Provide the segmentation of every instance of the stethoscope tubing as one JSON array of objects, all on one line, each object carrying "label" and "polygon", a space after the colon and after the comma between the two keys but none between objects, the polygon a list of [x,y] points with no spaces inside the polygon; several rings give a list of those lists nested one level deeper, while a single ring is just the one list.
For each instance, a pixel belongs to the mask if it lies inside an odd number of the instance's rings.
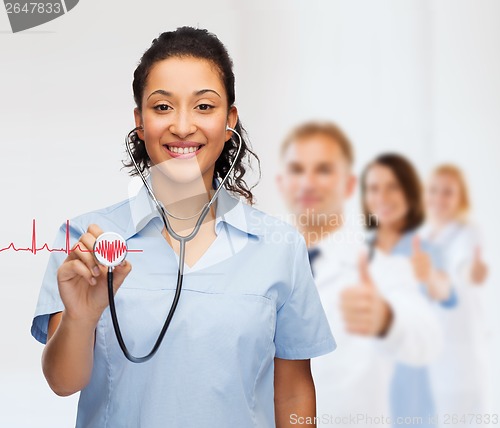
[{"label": "stethoscope tubing", "polygon": [[240,154],[242,146],[242,139],[240,134],[234,129],[227,126],[226,129],[230,130],[238,136],[239,140],[239,146],[235,157],[228,171],[208,203],[203,207],[193,230],[187,236],[182,236],[178,234],[173,230],[167,217],[167,213],[163,205],[157,200],[151,187],[140,170],[135,160],[130,148],[130,135],[141,127],[135,128],[127,134],[125,142],[127,151],[136,171],[141,178],[162,219],[166,229],[174,239],[178,241],[180,245],[179,256],[179,263],[176,288],[175,294],[169,311],[163,326],[153,347],[149,353],[140,357],[135,356],[130,353],[123,338],[119,325],[114,298],[113,281],[113,267],[108,267],[107,279],[108,297],[113,327],[120,347],[123,353],[128,360],[134,363],[143,363],[151,359],[157,352],[163,340],[172,319],[180,298],[182,288],[184,271],[185,249],[186,243],[195,237],[208,213],[212,204],[214,203],[222,187],[231,173]]}]

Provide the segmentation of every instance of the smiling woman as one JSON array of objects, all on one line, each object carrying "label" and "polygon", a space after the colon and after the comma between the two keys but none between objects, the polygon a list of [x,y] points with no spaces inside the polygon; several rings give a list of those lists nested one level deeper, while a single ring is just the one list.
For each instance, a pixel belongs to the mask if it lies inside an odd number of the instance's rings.
[{"label": "smiling woman", "polygon": [[[137,131],[139,139],[145,142],[148,165],[158,167],[162,170],[161,176],[165,175],[175,182],[166,192],[185,195],[185,190],[180,190],[178,182],[191,182],[196,178],[204,178],[206,187],[210,188],[213,176],[226,176],[222,171],[215,173],[215,164],[227,144],[228,157],[233,163],[235,154],[231,150],[235,144],[231,138],[232,132],[226,129],[226,124],[233,129],[237,121],[237,111],[235,106],[229,106],[227,96],[222,97],[226,92],[218,73],[214,71],[211,61],[190,57],[171,57],[158,62],[150,69],[142,97],[143,101],[141,110],[137,106],[135,113],[136,125],[141,128]],[[187,160],[183,162],[168,162],[173,159]],[[174,87],[174,91],[156,88]],[[159,168],[153,168],[153,181],[155,181],[155,172]],[[251,192],[247,189],[248,197],[251,198]],[[239,185],[244,187],[241,177]],[[240,158],[240,167],[244,168]]]},{"label": "smiling woman", "polygon": [[[305,241],[295,228],[252,207],[253,194],[244,179],[246,168],[243,158],[252,156],[235,106],[234,78],[230,56],[218,38],[205,30],[186,27],[161,34],[144,54],[134,74],[135,126],[131,133],[133,176],[137,171],[150,173],[136,197],[71,219],[69,237],[74,244],[69,255],[51,253],[30,332],[43,344],[42,369],[51,388],[59,395],[70,395],[81,390],[76,427],[85,427],[194,427],[282,428],[293,423],[292,416],[313,421],[316,409],[314,384],[310,369],[310,358],[333,351],[336,346],[311,273]],[[144,355],[154,344],[174,294],[178,262],[185,273],[182,295],[163,343],[152,358],[141,364],[131,364],[123,355],[113,329],[107,293],[106,268],[97,264],[91,249],[103,230],[120,234],[130,246],[144,251],[127,255],[127,262],[114,268],[114,300],[127,347],[132,355]],[[216,199],[194,237],[185,244],[186,258],[180,257],[178,235],[189,235],[197,225],[199,210],[219,191]],[[146,185],[151,186],[159,202],[163,203],[171,228],[166,229],[158,211],[150,204]],[[57,234],[54,247],[63,247],[67,236],[64,224]],[[241,143],[234,140],[233,133],[243,135]]]},{"label": "smiling woman", "polygon": [[[251,204],[255,200],[243,177],[246,171],[245,160],[258,159],[251,150],[247,141],[246,133],[238,117],[235,103],[235,80],[232,61],[223,45],[207,31],[199,31],[196,35],[196,44],[192,40],[192,29],[184,27],[174,32],[163,33],[153,41],[152,46],[144,53],[134,74],[133,89],[136,105],[135,114],[137,127],[143,122],[142,117],[155,123],[172,121],[172,117],[181,113],[183,108],[200,119],[205,115],[210,115],[202,121],[206,124],[213,123],[214,116],[219,120],[227,121],[242,137],[243,143],[239,157],[236,161],[234,177],[230,177],[226,188],[246,198]],[[214,174],[223,177],[229,169],[238,148],[237,142],[230,138],[230,133],[222,129],[226,133],[224,143],[215,163]],[[139,132],[136,137],[137,143],[133,149],[134,157],[142,172],[152,164],[150,154],[143,143],[145,138],[144,133]],[[162,145],[172,145],[172,150],[167,149],[171,157],[188,147],[198,143],[188,141],[175,145],[175,141],[165,141]],[[188,95],[189,105],[179,105],[180,97]],[[195,88],[192,93],[184,93],[190,90],[193,85]],[[129,162],[124,165],[132,168],[133,164]],[[161,86],[167,82],[171,87]],[[200,86],[195,87],[197,78]],[[147,133],[155,130],[146,128]],[[208,79],[199,81],[201,76]],[[135,169],[130,174],[135,175]]]}]

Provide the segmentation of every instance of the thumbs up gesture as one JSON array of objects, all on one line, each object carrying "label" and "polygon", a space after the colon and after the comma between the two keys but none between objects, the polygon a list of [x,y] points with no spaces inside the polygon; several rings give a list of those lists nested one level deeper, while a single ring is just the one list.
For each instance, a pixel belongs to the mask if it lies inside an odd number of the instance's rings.
[{"label": "thumbs up gesture", "polygon": [[470,269],[470,278],[472,283],[476,285],[480,285],[485,281],[488,274],[488,267],[482,259],[481,254],[481,249],[478,245],[475,249],[473,258]]},{"label": "thumbs up gesture", "polygon": [[367,336],[383,336],[389,328],[392,320],[392,311],[389,305],[379,293],[370,275],[368,267],[368,258],[366,252],[360,255],[358,264],[359,280],[358,284],[347,288],[341,293],[340,304],[342,313],[346,328],[349,333]]},{"label": "thumbs up gesture", "polygon": [[422,250],[420,239],[417,235],[414,235],[412,242],[412,254],[410,259],[416,279],[425,286],[431,299],[439,301],[446,301],[451,295],[452,286],[449,277],[445,272],[436,270],[433,265],[430,255]]},{"label": "thumbs up gesture", "polygon": [[420,238],[415,234],[412,241],[412,248],[411,263],[413,268],[414,274],[418,281],[425,284],[429,284],[431,277],[433,268],[432,263],[430,257],[427,253],[422,250],[421,245]]}]

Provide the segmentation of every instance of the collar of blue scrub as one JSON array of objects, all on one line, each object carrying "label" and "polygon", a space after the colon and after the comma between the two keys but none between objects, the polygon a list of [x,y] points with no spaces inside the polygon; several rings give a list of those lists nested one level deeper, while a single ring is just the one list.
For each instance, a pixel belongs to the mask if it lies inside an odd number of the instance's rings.
[{"label": "collar of blue scrub", "polygon": [[[231,195],[226,188],[222,187],[218,195],[216,202],[216,215],[215,228],[218,234],[220,228],[219,223],[223,222],[241,231],[251,235],[262,236],[264,233],[261,226],[257,223],[250,221],[249,217],[248,206],[239,199]],[[130,203],[131,217],[130,236],[140,231],[153,219],[157,217],[161,218],[156,206],[150,197],[145,186],[143,184],[135,197],[131,198]],[[217,188],[221,180],[217,178],[213,179],[213,189]],[[146,179],[151,186],[151,178],[149,175]]]}]

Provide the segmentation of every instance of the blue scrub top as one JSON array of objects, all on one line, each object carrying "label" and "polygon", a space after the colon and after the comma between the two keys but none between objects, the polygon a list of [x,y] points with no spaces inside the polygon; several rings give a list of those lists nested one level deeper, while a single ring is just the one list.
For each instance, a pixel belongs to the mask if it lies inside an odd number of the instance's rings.
[{"label": "blue scrub top", "polygon": [[[398,420],[405,420],[405,418],[414,417],[421,418],[421,422],[414,425],[420,428],[433,428],[437,426],[435,420],[435,405],[428,370],[426,366],[422,367],[414,367],[399,363],[396,366],[391,384],[390,400],[394,427],[403,425],[395,423]],[[411,257],[413,251],[412,242],[416,231],[410,231],[405,233],[391,251],[391,254],[400,255],[407,257]],[[432,261],[433,266],[440,271],[444,269],[442,257],[438,248],[425,240],[421,240],[421,244],[422,250],[428,254]],[[456,307],[457,302],[457,298],[455,290],[453,288],[450,296],[447,300],[439,303],[441,307],[450,308]],[[421,289],[424,294],[428,295],[427,288],[422,284]]]},{"label": "blue scrub top", "polygon": [[[216,239],[197,263],[190,268],[186,264],[182,293],[170,326],[158,351],[149,362],[134,365],[125,358],[116,339],[108,306],[97,324],[93,371],[89,384],[80,392],[76,427],[116,428],[201,427],[274,427],[274,357],[286,359],[307,359],[331,352],[336,346],[312,276],[304,239],[295,228],[240,201],[223,188],[219,194],[216,206]],[[117,292],[115,297],[118,320],[127,346],[133,355],[142,356],[150,351],[163,325],[175,292],[178,256],[161,234],[163,224],[143,185],[137,196],[106,208],[71,219],[69,232],[71,247],[93,222],[106,231],[117,232],[125,238],[129,249],[143,249],[126,255],[132,266],[132,271]],[[64,309],[58,290],[56,271],[67,256],[62,252],[52,252],[43,280],[30,333],[41,343],[46,343],[49,315]],[[58,231],[53,248],[65,248],[66,223]]]}]

